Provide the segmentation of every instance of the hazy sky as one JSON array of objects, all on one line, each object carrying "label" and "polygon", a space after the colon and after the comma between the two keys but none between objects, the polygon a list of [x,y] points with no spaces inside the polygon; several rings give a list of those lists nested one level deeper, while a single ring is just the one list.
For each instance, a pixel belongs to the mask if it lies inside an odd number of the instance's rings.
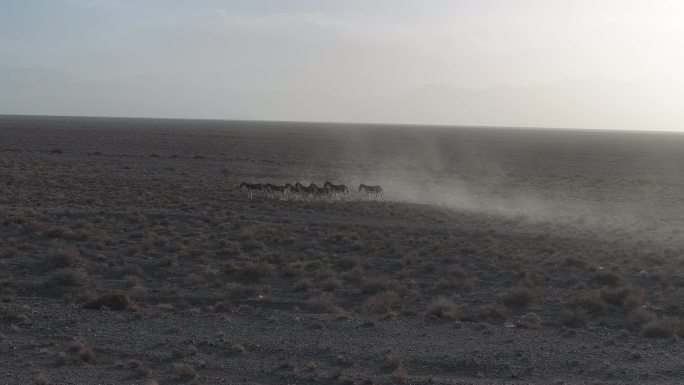
[{"label": "hazy sky", "polygon": [[684,130],[684,1],[515,0],[430,0],[416,1],[384,0],[306,1],[302,0],[242,1],[196,0],[3,0],[0,6],[0,113],[350,121],[633,129]]}]

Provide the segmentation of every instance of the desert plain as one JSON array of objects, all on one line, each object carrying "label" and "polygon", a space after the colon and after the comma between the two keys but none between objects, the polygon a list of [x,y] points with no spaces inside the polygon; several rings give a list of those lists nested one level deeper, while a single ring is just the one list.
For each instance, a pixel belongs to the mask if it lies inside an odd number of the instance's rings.
[{"label": "desert plain", "polygon": [[[684,137],[675,133],[259,122],[21,116],[0,116],[0,384],[673,384],[684,382]],[[348,199],[297,200],[259,195],[250,200],[239,183],[323,183],[327,180],[350,187]],[[360,183],[382,185],[384,198],[369,200],[357,190]]]}]

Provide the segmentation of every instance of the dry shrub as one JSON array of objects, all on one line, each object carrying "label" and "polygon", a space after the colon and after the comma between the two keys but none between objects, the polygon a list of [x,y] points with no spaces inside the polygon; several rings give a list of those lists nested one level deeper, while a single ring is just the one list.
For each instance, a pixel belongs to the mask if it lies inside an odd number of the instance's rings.
[{"label": "dry shrub", "polygon": [[321,289],[327,291],[332,291],[341,290],[344,286],[343,282],[337,278],[335,277],[330,277],[326,279],[321,283]]},{"label": "dry shrub", "polygon": [[44,263],[44,267],[51,269],[65,268],[70,267],[74,268],[83,266],[84,260],[77,249],[71,248],[59,248],[52,254],[48,255],[45,259]]},{"label": "dry shrub", "polygon": [[679,319],[672,317],[663,317],[661,318],[655,319],[648,322],[642,327],[642,332],[646,337],[655,338],[670,338],[674,337],[675,333],[681,333],[683,324]]},{"label": "dry shrub", "polygon": [[144,277],[145,273],[141,266],[131,263],[127,263],[122,266],[118,268],[116,272],[118,276],[122,277],[133,276]]},{"label": "dry shrub", "polygon": [[252,296],[269,294],[271,291],[271,287],[266,285],[256,284],[244,284],[232,282],[227,284],[226,283],[226,287],[231,294],[242,297],[250,297]]},{"label": "dry shrub", "polygon": [[589,291],[574,295],[566,305],[566,307],[571,308],[580,308],[591,314],[597,314],[605,312],[607,309],[607,304],[605,300],[601,297],[599,292],[593,291]]},{"label": "dry shrub", "polygon": [[283,268],[282,273],[283,277],[294,278],[301,278],[305,276],[305,271],[302,262],[298,261],[289,263]]},{"label": "dry shrub", "polygon": [[143,363],[139,360],[130,360],[126,363],[126,367],[133,370],[135,373],[142,377],[147,377],[151,375],[151,370],[145,367]]},{"label": "dry shrub", "polygon": [[355,363],[354,359],[352,357],[343,355],[338,355],[336,358],[337,362],[341,365],[348,367],[350,367],[354,365]]},{"label": "dry shrub", "polygon": [[159,266],[164,267],[173,267],[178,266],[178,260],[177,256],[173,255],[169,255],[169,256],[164,257],[159,260]]},{"label": "dry shrub", "polygon": [[542,320],[537,314],[533,313],[528,313],[522,316],[521,316],[517,323],[517,326],[522,328],[529,329],[539,329],[542,324]]},{"label": "dry shrub", "polygon": [[588,262],[586,260],[576,257],[567,257],[563,260],[562,264],[563,266],[580,268],[584,268],[588,266]]},{"label": "dry shrub", "polygon": [[349,270],[345,271],[340,274],[340,277],[344,280],[348,282],[358,283],[364,280],[366,274],[364,270],[358,267],[356,267]]},{"label": "dry shrub", "polygon": [[406,369],[400,367],[395,370],[392,374],[392,378],[396,381],[398,382],[402,382],[406,381],[408,377],[408,373]]},{"label": "dry shrub", "polygon": [[308,372],[312,372],[319,368],[317,363],[313,361],[308,361],[304,366],[304,371]]},{"label": "dry shrub", "polygon": [[427,309],[427,315],[431,317],[453,320],[457,318],[457,307],[455,303],[451,300],[445,297],[436,297],[430,304]]},{"label": "dry shrub", "polygon": [[78,238],[78,234],[71,229],[62,225],[57,226],[53,226],[44,231],[44,235],[49,237],[67,239],[72,240]]},{"label": "dry shrub", "polygon": [[364,311],[371,313],[384,314],[399,310],[401,307],[401,298],[395,291],[386,291],[374,295],[366,300],[362,307]]},{"label": "dry shrub", "polygon": [[401,357],[401,356],[396,353],[388,354],[386,358],[387,364],[390,368],[395,369],[399,368],[403,365],[403,361]]},{"label": "dry shrub", "polygon": [[183,381],[189,381],[195,379],[198,375],[195,369],[192,365],[185,363],[175,363],[173,366],[173,372],[176,377]]},{"label": "dry shrub", "polygon": [[307,278],[304,278],[299,280],[294,284],[293,289],[296,291],[307,291],[314,287],[314,282]]},{"label": "dry shrub", "polygon": [[317,295],[310,298],[307,302],[307,307],[312,311],[320,313],[336,313],[339,309],[336,305],[335,298],[331,294],[327,293],[322,293]]},{"label": "dry shrub", "polygon": [[582,328],[586,326],[588,321],[587,315],[585,310],[581,308],[566,308],[561,311],[560,318],[560,322],[562,325],[574,328]]},{"label": "dry shrub", "polygon": [[236,242],[230,242],[226,241],[221,243],[221,249],[219,252],[220,255],[228,255],[226,256],[240,255],[242,249],[241,248],[240,243]]},{"label": "dry shrub", "polygon": [[178,358],[183,358],[195,355],[199,352],[196,346],[192,345],[186,345],[173,350],[172,354],[173,358],[180,359]]},{"label": "dry shrub", "polygon": [[247,240],[241,244],[241,248],[247,252],[253,252],[251,253],[259,252],[267,250],[267,246],[262,242],[257,240]]},{"label": "dry shrub", "polygon": [[498,304],[485,304],[476,306],[470,309],[462,319],[467,320],[485,321],[490,323],[497,324],[501,324],[505,322],[507,318],[507,313],[506,308]]},{"label": "dry shrub", "polygon": [[135,304],[126,293],[116,290],[86,302],[84,306],[85,309],[100,310],[105,309],[117,311],[126,310],[137,310]]},{"label": "dry shrub", "polygon": [[0,302],[5,303],[9,303],[15,301],[17,297],[16,293],[13,289],[9,288],[4,288],[0,289]]},{"label": "dry shrub", "polygon": [[52,384],[48,377],[47,377],[46,373],[42,372],[41,371],[34,379],[34,384],[37,385],[50,385]]},{"label": "dry shrub", "polygon": [[622,277],[612,272],[602,271],[597,271],[592,277],[594,281],[601,285],[614,286],[618,284],[621,281]]},{"label": "dry shrub", "polygon": [[631,309],[646,304],[646,295],[643,289],[635,286],[626,287],[614,288],[606,288],[602,289],[600,295],[607,303],[616,306],[623,306]]},{"label": "dry shrub", "polygon": [[532,301],[536,296],[537,292],[533,289],[525,287],[519,287],[515,288],[511,288],[500,294],[500,296],[504,305],[508,307],[527,307]]},{"label": "dry shrub", "polygon": [[289,359],[283,361],[277,366],[279,367],[276,368],[290,371],[295,369],[296,367],[296,363],[293,361]]},{"label": "dry shrub", "polygon": [[219,312],[230,312],[235,311],[236,307],[234,303],[228,300],[219,300],[213,305],[214,311]]},{"label": "dry shrub", "polygon": [[435,283],[435,287],[439,289],[454,289],[465,292],[471,292],[474,288],[474,284],[472,280],[466,278],[456,277],[442,277]]},{"label": "dry shrub", "polygon": [[365,281],[362,286],[362,292],[366,294],[372,294],[385,291],[394,291],[401,295],[405,294],[405,287],[398,281],[394,279],[370,278]]},{"label": "dry shrub", "polygon": [[203,277],[198,274],[194,273],[190,273],[182,279],[182,282],[184,286],[188,286],[193,287],[205,284],[207,283],[207,280]]},{"label": "dry shrub", "polygon": [[54,284],[66,286],[81,286],[85,285],[88,281],[89,276],[87,272],[83,269],[79,268],[64,268],[58,270],[53,273],[51,277],[50,282]]},{"label": "dry shrub", "polygon": [[638,325],[642,325],[652,321],[656,320],[656,315],[652,313],[643,307],[638,308],[634,309],[628,314],[628,320],[633,323]]},{"label": "dry shrub", "polygon": [[361,267],[362,263],[362,259],[360,257],[356,256],[343,256],[337,260],[336,265],[341,269],[346,270],[350,270],[354,268]]},{"label": "dry shrub", "polygon": [[226,269],[226,273],[230,274],[234,274],[241,278],[249,280],[255,280],[272,276],[273,268],[269,263],[257,263],[248,260],[232,261]]},{"label": "dry shrub", "polygon": [[65,351],[61,352],[58,356],[58,362],[63,365],[67,364],[88,363],[95,364],[96,356],[94,351],[82,340],[77,340],[72,343]]}]

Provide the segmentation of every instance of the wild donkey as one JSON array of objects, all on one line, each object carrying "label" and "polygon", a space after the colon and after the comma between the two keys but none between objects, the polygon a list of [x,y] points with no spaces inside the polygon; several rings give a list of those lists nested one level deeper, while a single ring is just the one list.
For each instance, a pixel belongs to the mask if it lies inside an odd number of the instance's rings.
[{"label": "wild donkey", "polygon": [[348,197],[348,190],[347,186],[343,184],[337,185],[336,185],[329,181],[326,181],[324,185],[324,187],[325,187],[329,188],[332,194],[333,198],[337,197],[337,198],[346,200]]},{"label": "wild donkey", "polygon": [[280,199],[287,199],[287,194],[288,190],[286,186],[287,185],[274,185],[268,182],[265,186],[265,190],[268,197],[272,198],[276,198],[276,194],[279,195]]},{"label": "wild donkey", "polygon": [[360,192],[364,190],[367,196],[367,199],[370,199],[371,195],[374,195],[375,200],[376,199],[380,198],[381,200],[383,195],[383,190],[381,186],[377,185],[370,185],[360,184],[358,191]]},{"label": "wild donkey", "polygon": [[303,200],[304,197],[308,198],[312,198],[311,199],[315,198],[316,190],[315,188],[311,186],[307,187],[303,185],[299,182],[298,181],[295,185],[296,190],[300,195]]},{"label": "wild donkey", "polygon": [[251,199],[253,198],[255,193],[264,191],[264,185],[260,183],[252,184],[246,182],[242,182],[239,187],[239,189],[248,191],[247,192],[247,196]]},{"label": "wild donkey", "polygon": [[312,183],[308,186],[314,189],[314,196],[318,199],[322,199],[320,198],[325,197],[330,198],[331,196],[331,190],[327,187],[318,187],[316,184]]}]

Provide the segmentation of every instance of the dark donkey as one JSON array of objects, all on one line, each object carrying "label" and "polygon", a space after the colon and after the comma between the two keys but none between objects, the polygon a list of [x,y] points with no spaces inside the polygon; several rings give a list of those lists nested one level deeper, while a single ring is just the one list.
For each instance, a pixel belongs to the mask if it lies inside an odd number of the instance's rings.
[{"label": "dark donkey", "polygon": [[276,193],[280,195],[281,199],[286,199],[287,197],[287,192],[288,190],[287,185],[274,185],[268,182],[265,186],[265,190],[267,195],[271,198],[274,198]]},{"label": "dark donkey", "polygon": [[303,185],[299,182],[297,182],[294,187],[295,187],[296,191],[300,193],[302,197],[302,198],[307,197],[314,198],[316,193],[316,189],[312,187],[311,186],[307,187]]},{"label": "dark donkey", "polygon": [[246,182],[242,182],[239,187],[240,190],[244,189],[247,191],[247,195],[251,200],[253,197],[255,192],[260,192],[264,190],[264,185],[260,183],[252,184]]},{"label": "dark donkey", "polygon": [[375,199],[379,198],[378,197],[382,198],[383,194],[383,190],[381,186],[377,185],[370,185],[360,184],[358,191],[361,192],[361,191],[365,191],[367,196],[367,199],[370,199],[371,194],[374,195]]},{"label": "dark donkey", "polygon": [[315,193],[315,197],[319,199],[324,196],[329,197],[331,196],[331,190],[327,187],[318,187],[316,184],[312,183],[308,186],[314,189]]},{"label": "dark donkey", "polygon": [[337,185],[336,185],[329,181],[326,181],[324,185],[324,187],[325,187],[329,188],[333,196],[333,197],[337,197],[347,199],[348,197],[348,190],[347,186],[343,184]]}]

